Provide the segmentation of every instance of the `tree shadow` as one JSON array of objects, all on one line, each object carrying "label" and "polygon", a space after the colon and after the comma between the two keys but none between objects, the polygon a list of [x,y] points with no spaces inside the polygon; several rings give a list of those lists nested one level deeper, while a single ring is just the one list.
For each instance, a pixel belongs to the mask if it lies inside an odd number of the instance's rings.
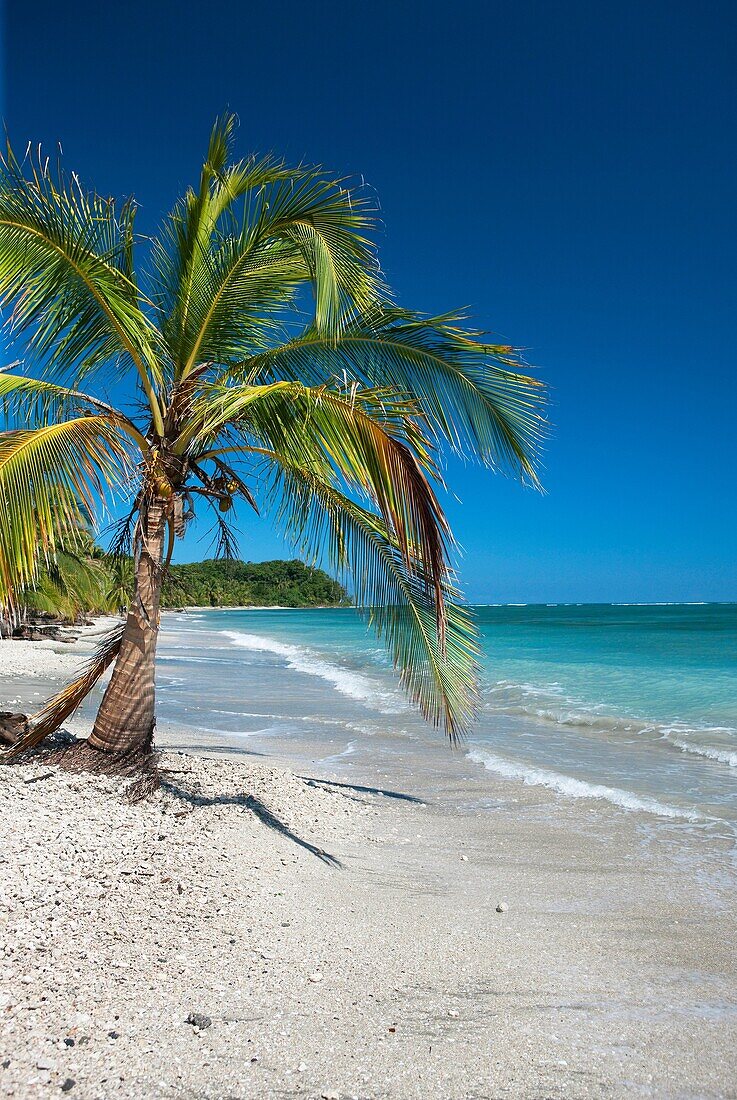
[{"label": "tree shadow", "polygon": [[339,788],[362,793],[376,794],[387,798],[400,800],[420,805],[428,804],[421,798],[404,793],[382,788],[314,778],[315,777],[298,776],[309,785],[317,787]]},{"label": "tree shadow", "polygon": [[288,837],[294,843],[302,847],[328,865],[336,869],[344,869],[344,866],[338,858],[300,837],[296,834],[264,804],[254,796],[247,796],[246,805],[266,826]]},{"label": "tree shadow", "polygon": [[211,797],[196,794],[162,778],[159,786],[182,801],[194,806],[243,806],[248,809],[267,827],[284,836],[319,859],[328,866],[334,869],[344,869],[344,865],[337,857],[313,844],[297,834],[259,799],[252,795],[224,795]]},{"label": "tree shadow", "polygon": [[204,744],[199,741],[176,743],[157,740],[156,748],[165,753],[183,753],[191,755],[196,754],[216,756],[220,755],[229,756],[243,756],[265,758],[268,754],[251,749],[246,749],[239,745],[217,744]]}]

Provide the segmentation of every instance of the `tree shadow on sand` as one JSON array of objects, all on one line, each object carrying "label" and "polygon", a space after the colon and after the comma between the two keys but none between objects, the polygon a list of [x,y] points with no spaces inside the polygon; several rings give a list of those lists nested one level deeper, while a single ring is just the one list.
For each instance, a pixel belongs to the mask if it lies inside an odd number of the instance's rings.
[{"label": "tree shadow on sand", "polygon": [[[308,785],[321,788],[337,788],[348,791],[353,791],[358,793],[379,795],[386,798],[395,799],[421,805],[426,805],[425,801],[417,796],[382,788],[314,778],[305,776],[298,776]],[[354,800],[361,801],[359,798]]]},{"label": "tree shadow on sand", "polygon": [[201,754],[205,757],[229,756],[240,756],[266,758],[268,754],[252,749],[247,749],[239,745],[209,743],[204,745],[200,742],[186,741],[181,743],[167,742],[156,746],[164,752],[169,753]]},{"label": "tree shadow on sand", "polygon": [[166,770],[162,769],[162,777],[160,781],[160,788],[168,792],[180,800],[194,806],[204,807],[209,806],[242,806],[248,809],[267,827],[284,836],[300,847],[304,849],[327,865],[335,869],[344,869],[344,865],[337,857],[313,844],[297,834],[280,818],[259,799],[252,795],[224,795],[212,797],[196,794],[163,778]]}]

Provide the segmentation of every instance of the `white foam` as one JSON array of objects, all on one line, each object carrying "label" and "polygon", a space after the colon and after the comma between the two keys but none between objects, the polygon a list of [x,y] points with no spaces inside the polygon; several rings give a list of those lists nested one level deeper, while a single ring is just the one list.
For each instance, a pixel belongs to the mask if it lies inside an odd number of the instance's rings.
[{"label": "white foam", "polygon": [[180,655],[165,653],[158,658],[162,662],[199,663],[217,663],[223,659],[219,656],[197,656],[193,654],[187,655]]},{"label": "white foam", "polygon": [[399,713],[406,708],[393,694],[382,689],[381,685],[363,674],[336,664],[306,647],[283,642],[264,636],[236,631],[222,631],[223,635],[231,639],[236,646],[250,650],[268,652],[280,657],[286,662],[287,666],[305,674],[321,678],[331,684],[341,693],[383,713]]},{"label": "white foam", "polygon": [[624,809],[650,813],[671,818],[679,818],[695,821],[702,820],[696,813],[683,810],[664,804],[646,796],[640,796],[623,789],[590,783],[564,774],[521,764],[482,750],[473,750],[467,754],[469,759],[506,778],[520,780],[527,785],[543,786],[567,797],[605,800]]},{"label": "white foam", "polygon": [[253,730],[227,730],[220,728],[203,726],[198,724],[196,729],[200,732],[210,733],[226,737],[240,737],[245,738],[270,736],[278,732],[276,727],[271,726]]},{"label": "white foam", "polygon": [[599,734],[640,735],[657,743],[664,743],[685,753],[732,767],[737,769],[737,749],[731,748],[737,739],[737,729],[725,726],[695,725],[678,722],[665,723],[652,719],[609,713],[606,704],[585,703],[580,700],[564,695],[559,685],[553,682],[542,685],[501,679],[486,689],[487,708],[492,714],[535,719],[561,727],[592,731]]},{"label": "white foam", "polygon": [[667,729],[664,733],[664,738],[681,751],[690,754],[705,758],[737,769],[737,752],[706,745],[698,744],[680,737],[672,735],[673,730]]},{"label": "white foam", "polygon": [[356,741],[352,741],[347,744],[343,750],[318,760],[320,764],[327,764],[337,762],[343,758],[356,754]]}]

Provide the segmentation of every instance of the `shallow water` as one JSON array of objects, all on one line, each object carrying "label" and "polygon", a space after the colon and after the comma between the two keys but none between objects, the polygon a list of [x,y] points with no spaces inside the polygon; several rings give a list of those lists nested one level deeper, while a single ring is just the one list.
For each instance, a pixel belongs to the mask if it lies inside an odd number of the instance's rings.
[{"label": "shallow water", "polygon": [[[565,799],[591,799],[696,827],[715,822],[723,833],[737,828],[737,605],[480,607],[477,611],[483,644],[483,710],[466,746],[466,767],[552,790]],[[310,758],[337,764],[370,759],[375,763],[425,751],[436,767],[439,737],[408,708],[382,648],[351,609],[214,611],[166,615],[159,660],[159,712],[163,721],[249,738],[254,747],[264,738],[309,743]]]}]

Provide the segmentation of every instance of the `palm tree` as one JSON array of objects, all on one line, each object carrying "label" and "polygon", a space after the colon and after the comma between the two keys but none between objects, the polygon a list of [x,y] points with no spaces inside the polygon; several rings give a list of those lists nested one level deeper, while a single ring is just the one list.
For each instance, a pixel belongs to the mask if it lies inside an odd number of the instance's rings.
[{"label": "palm tree", "polygon": [[[44,614],[69,623],[83,620],[86,614],[117,611],[120,606],[112,601],[111,568],[102,560],[103,554],[95,542],[89,524],[77,528],[71,537],[66,537],[57,548],[52,558],[39,564],[33,586],[27,586],[19,594],[16,616],[24,620],[35,615]],[[116,569],[120,559],[115,560]]]},{"label": "palm tree", "polygon": [[127,611],[134,587],[134,580],[133,563],[130,557],[117,555],[108,562],[107,575],[108,583],[105,594],[108,608],[122,612]]},{"label": "palm tree", "polygon": [[[213,510],[223,552],[233,548],[232,506],[235,499],[267,511],[299,549],[312,558],[324,547],[337,574],[351,578],[354,597],[386,644],[409,694],[426,717],[456,739],[474,714],[476,638],[471,616],[460,601],[449,564],[452,536],[436,494],[442,445],[536,485],[535,462],[542,429],[543,387],[521,372],[514,348],[487,343],[452,316],[428,318],[396,307],[385,288],[370,236],[376,215],[367,195],[313,167],[290,167],[270,156],[233,161],[234,115],[216,121],[197,188],[186,191],[151,243],[142,270],[133,265],[143,244],[134,232],[135,207],[83,191],[77,178],[37,157],[20,162],[9,148],[0,165],[0,299],[26,356],[22,367],[0,373],[0,395],[10,427],[0,435],[0,603],[12,604],[86,518],[123,496],[135,567],[134,590],[123,631],[106,643],[89,670],[43,713],[36,729],[46,732],[77,704],[109,661],[116,660],[87,747],[103,752],[132,754],[151,746],[154,724],[154,669],[162,579],[177,540],[199,505]],[[125,404],[103,401],[110,389],[127,395]]]}]

